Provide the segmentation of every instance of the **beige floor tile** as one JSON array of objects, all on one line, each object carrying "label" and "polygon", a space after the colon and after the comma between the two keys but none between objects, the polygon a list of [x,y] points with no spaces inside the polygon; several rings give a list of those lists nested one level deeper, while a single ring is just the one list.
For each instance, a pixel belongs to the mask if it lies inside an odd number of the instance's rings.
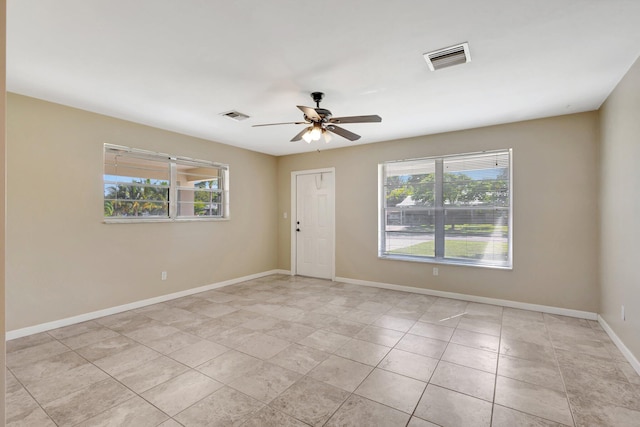
[{"label": "beige floor tile", "polygon": [[227,384],[239,377],[246,375],[252,372],[262,366],[262,360],[234,350],[230,350],[198,367],[198,371],[220,382]]},{"label": "beige floor tile", "polygon": [[141,393],[185,372],[189,368],[184,365],[164,356],[162,356],[149,361],[141,365],[115,375],[116,379],[136,393]]},{"label": "beige floor tile", "polygon": [[331,353],[335,351],[351,339],[346,336],[331,332],[322,330],[318,330],[303,339],[298,341],[299,344],[317,349],[322,351]]},{"label": "beige floor tile", "polygon": [[26,388],[31,394],[41,405],[55,400],[94,384],[109,378],[107,374],[90,363],[85,364],[66,371],[57,373],[42,380],[26,384]]},{"label": "beige floor tile", "polygon": [[237,378],[229,384],[229,386],[247,395],[264,403],[268,403],[271,401],[300,378],[301,374],[286,369],[268,362],[263,362],[260,367],[249,373]]},{"label": "beige floor tile", "polygon": [[170,419],[158,425],[157,427],[183,427],[182,424],[179,423],[173,419]]},{"label": "beige floor tile", "polygon": [[434,339],[417,336],[415,335],[407,334],[400,340],[396,346],[396,348],[402,350],[414,353],[433,358],[439,359],[444,352],[447,346],[447,342]]},{"label": "beige floor tile", "polygon": [[77,427],[115,427],[124,426],[147,427],[155,427],[167,420],[169,417],[137,395],[129,400],[103,412],[77,425]]},{"label": "beige floor tile", "polygon": [[12,369],[13,373],[23,384],[28,384],[43,380],[51,376],[55,376],[87,363],[87,361],[74,352],[69,351],[67,352],[58,354],[35,362],[31,364],[18,367]]},{"label": "beige floor tile", "polygon": [[264,332],[265,334],[279,338],[291,342],[295,342],[308,336],[315,331],[315,329],[301,324],[287,321],[279,321],[278,323]]},{"label": "beige floor tile", "polygon": [[43,407],[50,417],[60,426],[73,426],[121,403],[134,397],[134,393],[119,383],[112,379],[108,379],[93,384],[86,388],[77,391],[46,404]]},{"label": "beige floor tile", "polygon": [[548,333],[543,323],[542,326],[537,328],[528,327],[524,328],[522,326],[510,325],[504,325],[501,332],[501,338],[503,339],[522,341],[542,346],[551,347],[551,341]]},{"label": "beige floor tile", "polygon": [[449,427],[466,427],[470,426],[479,427],[490,426],[491,422],[492,404],[489,402],[429,384],[426,389],[415,411],[415,415],[422,419],[427,420],[436,424]]},{"label": "beige floor tile", "polygon": [[87,321],[55,329],[46,332],[53,337],[58,340],[63,340],[70,337],[83,334],[89,332],[99,329],[103,329],[103,327],[98,323],[94,321]]},{"label": "beige floor tile", "polygon": [[451,338],[450,342],[452,343],[494,352],[498,352],[500,343],[500,338],[495,336],[473,332],[462,329],[456,329]]},{"label": "beige floor tile", "polygon": [[386,371],[379,369],[375,369],[356,390],[355,394],[383,404],[399,410],[406,413],[411,414],[415,408],[425,388],[426,383],[391,372]]},{"label": "beige floor tile", "polygon": [[179,331],[165,337],[146,342],[145,345],[163,354],[168,354],[190,345],[192,345],[202,340],[197,336],[180,331]]},{"label": "beige floor tile", "polygon": [[[9,425],[48,426],[53,422],[26,389],[30,390],[63,426],[80,422],[86,425],[158,424],[168,427],[181,425],[160,412],[163,407],[174,416],[184,410],[186,423],[244,423],[248,426],[299,426],[305,423],[321,425],[331,418],[329,425],[394,425],[395,415],[410,427],[445,425],[487,425],[491,420],[491,401],[495,393],[494,426],[522,426],[589,425],[632,425],[640,416],[640,378],[597,322],[562,316],[296,276],[273,275],[7,342],[6,409]],[[245,413],[243,407],[228,406],[238,414],[220,414],[214,395],[257,404],[253,413]],[[147,403],[134,395],[123,383],[147,398]],[[409,421],[412,405],[418,408]],[[492,394],[492,378],[498,382]],[[219,393],[227,383],[231,388]]]},{"label": "beige floor tile", "polygon": [[54,341],[54,338],[46,332],[30,335],[23,337],[10,340],[6,342],[6,353],[10,353],[41,344]]},{"label": "beige floor tile", "polygon": [[498,374],[502,376],[507,377],[553,389],[563,392],[565,391],[564,384],[558,368],[554,360],[540,361],[534,361],[501,355],[498,368]]},{"label": "beige floor tile", "polygon": [[601,427],[638,426],[640,418],[640,411],[623,406],[619,404],[586,398],[578,397],[570,394],[569,399],[573,410],[576,426],[596,426]]},{"label": "beige floor tile", "polygon": [[555,353],[551,345],[542,345],[535,343],[513,339],[503,337],[500,344],[500,354],[530,360],[544,362],[550,360],[555,360]]},{"label": "beige floor tile", "polygon": [[242,424],[242,427],[307,427],[308,425],[285,414],[272,408],[266,406],[249,418],[246,422]]},{"label": "beige floor tile", "polygon": [[40,406],[22,386],[18,385],[18,387],[10,392],[7,390],[5,401],[5,408],[6,426],[25,426],[44,427],[55,426],[55,424],[45,413]]},{"label": "beige floor tile", "polygon": [[481,399],[492,402],[494,393],[495,375],[487,372],[443,361],[440,361],[429,383],[436,385]]},{"label": "beige floor tile", "polygon": [[291,344],[290,342],[276,337],[260,333],[258,333],[250,339],[245,341],[236,347],[237,350],[261,359],[268,359],[274,356],[286,348]]},{"label": "beige floor tile", "polygon": [[454,311],[434,311],[428,310],[418,319],[419,321],[438,325],[447,327],[451,327],[456,328],[463,316],[463,313],[456,310]]},{"label": "beige floor tile", "polygon": [[451,327],[444,326],[428,323],[417,321],[413,326],[408,332],[409,333],[415,335],[436,339],[444,341],[449,341],[455,329]]},{"label": "beige floor tile", "polygon": [[537,427],[561,427],[565,425],[548,420],[498,405],[494,405],[493,410],[492,423],[492,427],[514,427],[518,426]]},{"label": "beige floor tile", "polygon": [[238,310],[238,309],[229,305],[225,304],[220,304],[212,302],[206,305],[195,308],[195,312],[205,315],[212,318],[218,318],[222,316],[230,314]]},{"label": "beige floor tile", "polygon": [[72,349],[76,349],[111,338],[118,337],[120,334],[110,329],[98,325],[98,329],[93,330],[80,334],[71,336],[60,340],[60,342]]},{"label": "beige floor tile", "polygon": [[413,320],[397,317],[385,315],[381,315],[376,321],[371,324],[374,326],[389,329],[401,332],[407,332],[417,321]]},{"label": "beige floor tile", "polygon": [[200,341],[182,348],[167,355],[175,360],[188,366],[194,368],[230,350],[229,348],[207,340],[200,340]]},{"label": "beige floor tile", "polygon": [[265,406],[256,400],[237,391],[228,387],[224,387],[190,407],[174,417],[180,423],[186,427],[197,426],[217,427],[238,426]]},{"label": "beige floor tile", "polygon": [[161,356],[161,354],[145,346],[139,345],[125,349],[125,350],[97,360],[93,362],[94,364],[113,376],[133,368]]},{"label": "beige floor tile", "polygon": [[349,396],[348,392],[308,377],[303,377],[272,402],[270,406],[310,425],[315,426],[322,426]]},{"label": "beige floor tile", "polygon": [[422,419],[415,416],[413,416],[407,426],[408,427],[441,427],[428,421]]},{"label": "beige floor tile", "polygon": [[362,382],[372,370],[373,367],[334,355],[332,355],[310,371],[307,375],[319,381],[321,381],[349,392],[353,392]]},{"label": "beige floor tile", "polygon": [[316,349],[298,344],[293,344],[268,360],[271,362],[285,368],[302,374],[306,374],[315,367],[327,358],[330,354]]},{"label": "beige floor tile", "polygon": [[469,318],[465,315],[460,321],[457,327],[458,328],[470,331],[499,337],[501,333],[501,323],[499,323]]},{"label": "beige floor tile", "polygon": [[335,352],[336,355],[362,363],[373,366],[376,366],[386,355],[390,351],[390,347],[383,346],[356,339],[351,339]]},{"label": "beige floor tile", "polygon": [[376,321],[382,314],[380,313],[362,310],[356,309],[346,309],[347,311],[343,314],[339,316],[340,318],[351,321],[367,325],[372,323]]},{"label": "beige floor tile", "polygon": [[68,352],[69,348],[57,341],[51,341],[14,351],[6,355],[6,366],[12,369],[27,366],[55,355]]},{"label": "beige floor tile", "polygon": [[170,416],[174,416],[217,390],[223,387],[223,384],[195,371],[188,371],[141,394],[143,398]]},{"label": "beige floor tile", "polygon": [[143,344],[155,341],[155,340],[165,338],[175,333],[180,331],[179,329],[156,322],[153,324],[149,324],[137,329],[125,333],[123,334]]},{"label": "beige floor tile", "polygon": [[497,367],[498,355],[497,353],[450,343],[441,358],[444,362],[445,361],[495,374]]},{"label": "beige floor tile", "polygon": [[358,333],[366,326],[365,324],[351,321],[341,318],[334,318],[327,322],[327,324],[322,328],[325,330],[349,337],[353,337]]},{"label": "beige floor tile", "polygon": [[147,325],[157,324],[157,322],[145,316],[139,314],[134,311],[128,311],[119,313],[101,318],[94,321],[106,327],[122,334],[123,333],[129,332]]},{"label": "beige floor tile", "polygon": [[409,419],[410,415],[361,397],[356,395],[351,395],[328,421],[325,425],[327,427],[357,427],[361,426],[374,427],[405,427]]},{"label": "beige floor tile", "polygon": [[425,382],[429,381],[438,363],[438,360],[417,354],[404,351],[397,349],[392,349],[378,366],[378,368],[393,372]]},{"label": "beige floor tile", "polygon": [[495,403],[504,406],[543,418],[565,424],[571,425],[573,422],[566,395],[558,391],[551,389],[499,376],[498,375],[496,383]]},{"label": "beige floor tile", "polygon": [[75,350],[79,355],[92,362],[115,354],[125,350],[139,345],[136,341],[120,334],[119,336],[107,339]]},{"label": "beige floor tile", "polygon": [[640,412],[640,390],[635,386],[625,381],[610,380],[599,376],[594,376],[585,371],[575,370],[567,371],[564,367],[562,370],[567,392],[571,396],[584,402],[596,402],[626,407]]},{"label": "beige floor tile", "polygon": [[354,338],[389,347],[395,346],[404,335],[404,332],[373,326],[367,326],[358,333]]}]

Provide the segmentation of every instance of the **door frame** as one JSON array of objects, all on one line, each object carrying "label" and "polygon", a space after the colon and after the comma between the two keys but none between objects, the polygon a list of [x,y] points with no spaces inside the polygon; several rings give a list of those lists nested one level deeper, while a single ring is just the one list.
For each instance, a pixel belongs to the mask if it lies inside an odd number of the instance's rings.
[{"label": "door frame", "polygon": [[290,272],[292,276],[297,275],[297,238],[296,234],[297,208],[297,177],[300,175],[306,175],[322,173],[332,173],[333,177],[331,188],[332,205],[330,211],[333,226],[330,232],[332,241],[330,257],[331,263],[331,280],[335,280],[335,257],[336,235],[335,230],[336,226],[335,219],[336,219],[335,212],[335,194],[336,180],[335,167],[296,171],[291,171],[291,213],[290,217],[291,253],[291,257],[290,261],[291,267]]}]

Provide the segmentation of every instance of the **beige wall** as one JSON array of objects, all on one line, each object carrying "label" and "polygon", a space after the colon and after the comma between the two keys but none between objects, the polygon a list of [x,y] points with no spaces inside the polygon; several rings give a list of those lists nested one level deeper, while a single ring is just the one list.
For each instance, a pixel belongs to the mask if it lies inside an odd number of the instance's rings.
[{"label": "beige wall", "polygon": [[[276,198],[274,188],[276,177],[276,159],[270,156],[144,126],[13,94],[8,94],[7,181],[7,273],[6,278],[7,330],[12,330],[239,277],[277,268],[276,240]],[[222,162],[230,165],[230,191],[231,217],[229,221],[165,223],[104,224],[102,190],[103,146],[105,142],[143,149]],[[168,280],[160,281],[162,271],[168,271]]]},{"label": "beige wall", "polygon": [[[601,125],[601,251],[600,260],[601,272],[600,276],[601,288],[601,315],[634,354],[636,358],[640,358],[640,272],[638,265],[640,250],[640,170],[637,163],[640,158],[640,60],[638,60],[609,97],[600,111]],[[621,305],[625,305],[626,321],[621,320]]]},{"label": "beige wall", "polygon": [[[598,308],[598,216],[597,201],[598,127],[597,112],[586,113],[409,139],[289,156],[278,158],[279,268],[290,269],[290,219],[283,219],[282,213],[290,210],[290,171],[329,167],[336,167],[336,276],[402,285],[595,312]],[[460,266],[440,265],[438,278],[432,275],[433,264],[377,259],[377,164],[382,161],[495,149],[513,147],[514,249],[514,266],[512,271]],[[375,132],[375,124],[366,129]]]},{"label": "beige wall", "polygon": [[[0,336],[1,340],[0,347],[0,367],[5,367],[5,212],[6,202],[5,195],[6,147],[5,143],[6,131],[5,121],[6,115],[6,102],[3,96],[0,105]],[[6,78],[6,0],[0,0],[0,93],[4,94],[6,90],[5,84]],[[5,374],[6,370],[2,369],[0,376],[0,423],[4,424],[5,416]]]}]

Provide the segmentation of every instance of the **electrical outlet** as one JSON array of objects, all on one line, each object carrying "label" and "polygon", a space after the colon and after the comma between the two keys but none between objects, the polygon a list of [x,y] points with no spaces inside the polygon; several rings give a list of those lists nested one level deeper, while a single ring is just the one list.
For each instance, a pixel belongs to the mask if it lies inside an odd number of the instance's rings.
[{"label": "electrical outlet", "polygon": [[439,271],[438,267],[433,267],[433,276],[437,276],[439,275]]},{"label": "electrical outlet", "polygon": [[623,304],[621,307],[621,320],[624,321],[626,320],[625,311],[625,307]]},{"label": "electrical outlet", "polygon": [[288,214],[289,213],[285,212],[283,214],[283,219],[287,219],[288,218]]},{"label": "electrical outlet", "polygon": [[167,280],[167,272],[165,271],[164,270],[161,274],[161,280]]}]

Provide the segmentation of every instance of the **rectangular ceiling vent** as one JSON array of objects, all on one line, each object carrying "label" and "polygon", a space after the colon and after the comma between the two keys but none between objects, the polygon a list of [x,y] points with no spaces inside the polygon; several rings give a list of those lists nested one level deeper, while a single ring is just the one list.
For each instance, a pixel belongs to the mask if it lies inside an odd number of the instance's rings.
[{"label": "rectangular ceiling vent", "polygon": [[433,71],[452,66],[470,62],[471,60],[468,43],[466,42],[457,45],[441,49],[423,54],[429,68]]},{"label": "rectangular ceiling vent", "polygon": [[221,113],[221,115],[236,121],[240,121],[248,119],[251,116],[244,114],[237,111],[232,110],[224,113]]}]

